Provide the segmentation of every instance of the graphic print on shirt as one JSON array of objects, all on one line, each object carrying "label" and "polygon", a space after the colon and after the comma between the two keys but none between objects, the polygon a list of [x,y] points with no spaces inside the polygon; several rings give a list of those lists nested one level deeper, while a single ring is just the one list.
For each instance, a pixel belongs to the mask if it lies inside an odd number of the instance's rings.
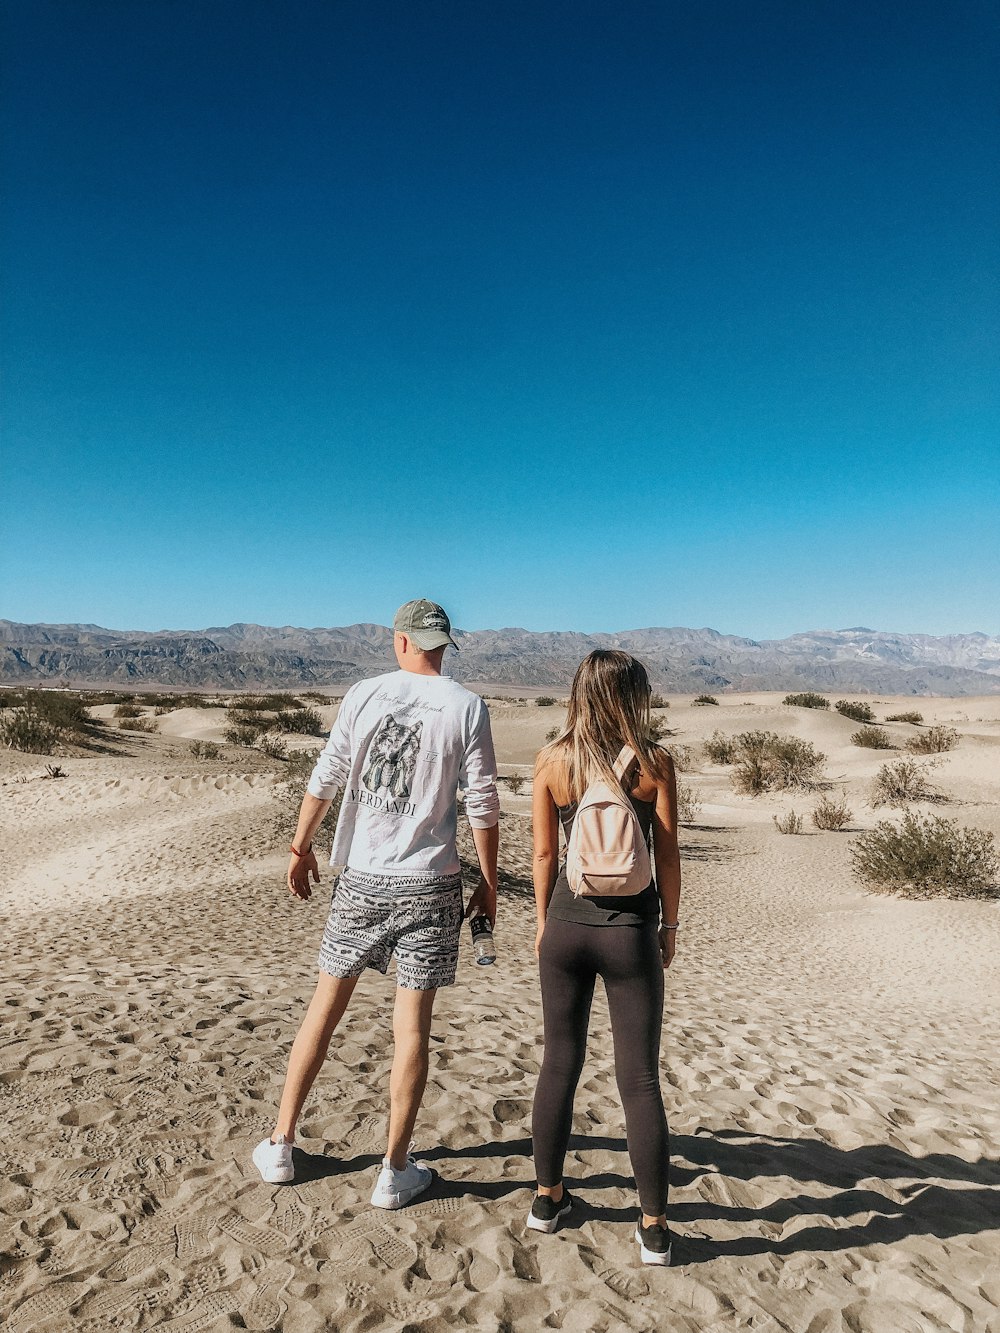
[{"label": "graphic print on shirt", "polygon": [[394,798],[409,798],[420,744],[422,725],[421,720],[410,726],[397,722],[392,714],[387,714],[383,719],[373,739],[367,755],[367,765],[362,775],[362,782],[369,791],[376,792],[381,788],[386,788]]}]

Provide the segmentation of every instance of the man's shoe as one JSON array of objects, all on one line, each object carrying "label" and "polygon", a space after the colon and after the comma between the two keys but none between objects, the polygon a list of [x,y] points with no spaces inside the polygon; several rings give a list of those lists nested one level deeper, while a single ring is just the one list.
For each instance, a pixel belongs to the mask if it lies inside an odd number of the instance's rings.
[{"label": "man's shoe", "polygon": [[648,1265],[669,1266],[671,1259],[671,1250],[672,1240],[670,1231],[667,1227],[656,1224],[647,1227],[643,1226],[640,1219],[636,1227],[635,1238],[639,1245],[642,1263]]},{"label": "man's shoe", "polygon": [[555,1231],[561,1218],[567,1215],[572,1208],[574,1200],[566,1189],[558,1203],[547,1195],[535,1194],[527,1219],[527,1228],[549,1234]]},{"label": "man's shoe", "polygon": [[406,1167],[400,1171],[392,1167],[388,1158],[384,1159],[371,1200],[372,1206],[388,1209],[397,1209],[403,1207],[425,1191],[433,1182],[436,1173],[429,1167],[416,1161],[408,1154]]},{"label": "man's shoe", "polygon": [[273,1141],[269,1138],[260,1142],[252,1152],[252,1161],[260,1173],[262,1180],[267,1183],[286,1183],[292,1181],[294,1174],[292,1151],[292,1145],[282,1134]]}]

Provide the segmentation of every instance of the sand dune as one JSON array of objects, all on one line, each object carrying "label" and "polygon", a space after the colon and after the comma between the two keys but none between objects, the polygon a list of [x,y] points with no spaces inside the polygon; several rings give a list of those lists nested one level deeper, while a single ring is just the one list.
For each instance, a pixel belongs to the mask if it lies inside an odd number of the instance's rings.
[{"label": "sand dune", "polygon": [[[704,803],[696,827],[683,830],[685,893],[678,957],[669,975],[662,1073],[673,1137],[672,1220],[678,1235],[675,1268],[658,1272],[638,1266],[631,1236],[635,1205],[614,1078],[606,1007],[596,1001],[590,1056],[580,1084],[569,1170],[582,1204],[570,1227],[549,1238],[523,1229],[531,1194],[530,1105],[540,1054],[540,1012],[530,940],[528,796],[505,795],[499,965],[484,971],[464,955],[458,986],[441,994],[418,1146],[442,1175],[428,1199],[397,1214],[376,1213],[367,1203],[385,1132],[389,982],[367,975],[301,1123],[301,1184],[263,1187],[247,1152],[271,1121],[288,1049],[309,992],[330,886],[329,874],[311,903],[289,908],[281,885],[290,819],[273,776],[240,751],[201,765],[179,743],[218,723],[191,709],[161,718],[161,736],[128,739],[129,754],[66,758],[67,778],[43,779],[44,760],[8,753],[0,755],[5,995],[0,1032],[0,1253],[0,1317],[12,1333],[148,1329],[208,1333],[224,1330],[533,1329],[903,1333],[1000,1331],[1000,1115],[994,1073],[1000,998],[1000,906],[979,902],[912,902],[863,894],[849,872],[850,834],[778,835],[770,820],[777,809],[810,810],[814,796],[736,797],[725,768],[700,762],[683,775]],[[854,724],[836,715],[783,708],[774,696],[754,694],[702,709],[676,698],[666,714],[677,744],[694,745],[713,730],[775,729],[814,741],[856,811],[855,829],[886,815],[863,804],[869,776],[886,757],[850,745]],[[878,702],[878,716],[910,706],[960,729],[963,741],[933,769],[951,817],[1000,833],[1000,707],[996,700]],[[524,771],[561,710],[492,703],[502,771]]]}]

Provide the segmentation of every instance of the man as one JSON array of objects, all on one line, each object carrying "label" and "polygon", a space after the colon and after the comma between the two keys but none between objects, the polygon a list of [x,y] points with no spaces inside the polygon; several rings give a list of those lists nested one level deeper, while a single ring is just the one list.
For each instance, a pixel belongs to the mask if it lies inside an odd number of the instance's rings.
[{"label": "man", "polygon": [[460,864],[457,849],[457,789],[462,787],[481,872],[464,916],[496,916],[499,801],[489,713],[481,699],[441,673],[447,645],[455,646],[448,616],[438,604],[419,599],[403,605],[394,618],[394,650],[400,670],[358,683],[349,689],[304,794],[287,873],[287,889],[296,898],[307,900],[320,875],[311,842],[339,789],[344,792],[330,863],[344,868],[336,886],[319,956],[320,980],[293,1046],[275,1130],[253,1151],[253,1161],[268,1184],[293,1180],[292,1148],[297,1120],[362,971],[370,967],[385,973],[393,956],[397,964],[387,1153],[371,1201],[376,1207],[399,1208],[424,1191],[433,1179],[433,1170],[409,1156],[411,1136],[426,1082],[431,1015],[437,989],[454,983],[463,915]]}]

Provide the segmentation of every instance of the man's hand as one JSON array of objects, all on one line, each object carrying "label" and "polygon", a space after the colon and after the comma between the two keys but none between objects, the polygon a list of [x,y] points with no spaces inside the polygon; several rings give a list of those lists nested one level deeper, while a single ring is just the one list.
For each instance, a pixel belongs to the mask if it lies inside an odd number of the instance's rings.
[{"label": "man's hand", "polygon": [[287,887],[292,896],[304,901],[311,897],[312,889],[309,882],[310,874],[317,885],[321,881],[315,853],[311,851],[303,857],[291,856],[287,873]]},{"label": "man's hand", "polygon": [[489,918],[491,925],[495,925],[497,906],[497,891],[495,886],[491,886],[484,876],[480,875],[476,888],[469,900],[465,913],[466,919],[483,914]]},{"label": "man's hand", "polygon": [[669,968],[674,956],[676,945],[676,931],[666,929],[661,927],[659,934],[659,939],[663,969]]}]

